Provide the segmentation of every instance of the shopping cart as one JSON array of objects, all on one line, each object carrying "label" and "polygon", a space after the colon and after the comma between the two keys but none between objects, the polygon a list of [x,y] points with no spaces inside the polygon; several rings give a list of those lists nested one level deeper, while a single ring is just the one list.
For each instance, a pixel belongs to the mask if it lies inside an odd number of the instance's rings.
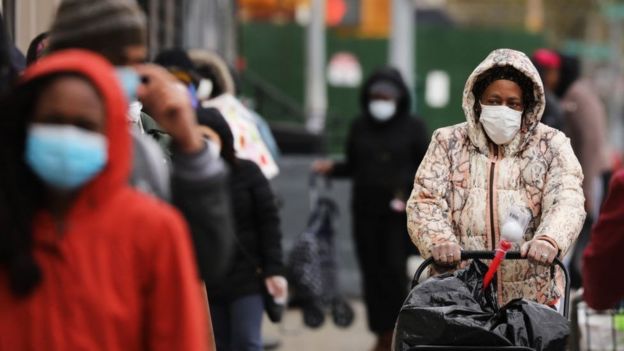
[{"label": "shopping cart", "polygon": [[571,334],[570,351],[598,351],[607,350],[611,351],[624,350],[624,336],[622,332],[618,330],[618,320],[624,313],[624,307],[622,302],[616,307],[611,309],[599,311],[591,309],[584,303],[583,294],[583,289],[579,289],[571,298]]},{"label": "shopping cart", "polygon": [[[513,350],[520,351],[536,351],[530,347],[512,346],[497,347],[485,346],[456,346],[424,345],[410,347],[409,351],[442,350],[471,350],[475,351],[482,350],[502,350],[509,351]],[[554,278],[556,266],[563,272],[565,279],[565,286],[561,312],[564,317],[568,317],[570,289],[570,280],[568,271],[564,264],[559,259],[555,259],[551,268],[551,273]],[[494,259],[495,251],[463,251],[461,255],[461,260],[469,260],[473,259],[488,260]],[[412,283],[412,288],[416,286],[425,270],[433,263],[433,259],[429,258],[420,265],[415,274]],[[527,259],[521,256],[520,252],[508,252],[504,258],[508,260],[514,260]]]}]

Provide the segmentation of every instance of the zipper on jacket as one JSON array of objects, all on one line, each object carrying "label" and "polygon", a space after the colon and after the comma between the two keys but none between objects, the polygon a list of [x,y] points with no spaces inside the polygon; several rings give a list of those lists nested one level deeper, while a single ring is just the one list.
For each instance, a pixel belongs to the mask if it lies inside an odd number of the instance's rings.
[{"label": "zipper on jacket", "polygon": [[495,236],[494,205],[494,181],[496,161],[492,161],[490,165],[490,175],[489,194],[490,220],[491,236],[492,250],[496,250]]},{"label": "zipper on jacket", "polygon": [[489,190],[490,223],[491,233],[490,232],[491,238],[492,250],[496,249],[496,242],[495,231],[496,233],[494,216],[495,215],[494,204],[494,190],[495,184],[494,184],[496,164],[498,157],[499,149],[497,145],[494,145],[493,149],[493,153],[494,157],[490,164]]},{"label": "zipper on jacket", "polygon": [[[489,213],[490,217],[490,221],[492,250],[496,250],[497,242],[496,244],[496,239],[495,214],[496,212],[494,208],[495,185],[496,165],[497,161],[501,158],[500,151],[501,153],[500,147],[494,144],[492,151],[493,157],[490,162],[489,190],[489,205],[490,209]],[[500,279],[502,267],[496,272],[497,290],[498,288],[497,299],[500,305],[502,303],[502,287]]]}]

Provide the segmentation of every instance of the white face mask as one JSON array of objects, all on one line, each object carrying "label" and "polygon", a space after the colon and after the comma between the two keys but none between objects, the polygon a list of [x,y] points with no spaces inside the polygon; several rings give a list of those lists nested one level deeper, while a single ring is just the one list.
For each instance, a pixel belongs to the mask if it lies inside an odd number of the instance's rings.
[{"label": "white face mask", "polygon": [[513,139],[520,129],[523,111],[518,111],[510,108],[504,105],[485,105],[481,104],[480,122],[483,126],[485,131],[492,141],[498,145],[503,145],[508,143]]},{"label": "white face mask", "polygon": [[372,100],[369,104],[369,110],[373,118],[374,118],[378,121],[382,122],[387,121],[393,117],[396,111],[396,102],[387,100]]}]

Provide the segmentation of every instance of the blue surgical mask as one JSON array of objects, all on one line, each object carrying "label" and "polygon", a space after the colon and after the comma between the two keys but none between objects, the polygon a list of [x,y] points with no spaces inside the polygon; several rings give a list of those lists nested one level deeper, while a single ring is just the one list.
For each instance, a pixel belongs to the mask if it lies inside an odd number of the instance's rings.
[{"label": "blue surgical mask", "polygon": [[120,66],[116,66],[116,74],[118,78],[125,95],[128,102],[132,102],[137,100],[137,90],[141,83],[140,77],[135,70],[130,67]]},{"label": "blue surgical mask", "polygon": [[100,173],[106,165],[108,158],[108,143],[104,135],[72,126],[62,125],[32,124],[28,130],[26,144],[25,161],[35,174],[44,182],[50,186],[62,190],[74,190],[84,185]]}]

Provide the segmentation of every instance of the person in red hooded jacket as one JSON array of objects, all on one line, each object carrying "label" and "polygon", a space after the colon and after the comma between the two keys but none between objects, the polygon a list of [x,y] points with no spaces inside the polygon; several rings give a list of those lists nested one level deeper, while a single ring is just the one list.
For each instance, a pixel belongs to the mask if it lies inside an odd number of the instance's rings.
[{"label": "person in red hooded jacket", "polygon": [[[0,339],[0,350],[209,350],[207,312],[195,263],[188,230],[180,215],[167,204],[132,189],[128,185],[131,163],[131,141],[126,119],[127,101],[116,81],[113,67],[98,55],[84,51],[70,50],[50,55],[28,69],[2,106],[0,162],[4,166],[0,176]],[[152,77],[139,93],[148,101],[160,93],[158,74],[148,68],[143,73]],[[167,99],[160,95],[159,102]]]},{"label": "person in red hooded jacket", "polygon": [[584,299],[589,306],[595,309],[602,310],[615,307],[617,303],[624,298],[624,282],[616,272],[624,263],[624,234],[622,230],[624,226],[624,171],[620,171],[613,176],[606,199],[601,210],[598,220],[592,231],[590,241],[583,255],[583,277]]}]

